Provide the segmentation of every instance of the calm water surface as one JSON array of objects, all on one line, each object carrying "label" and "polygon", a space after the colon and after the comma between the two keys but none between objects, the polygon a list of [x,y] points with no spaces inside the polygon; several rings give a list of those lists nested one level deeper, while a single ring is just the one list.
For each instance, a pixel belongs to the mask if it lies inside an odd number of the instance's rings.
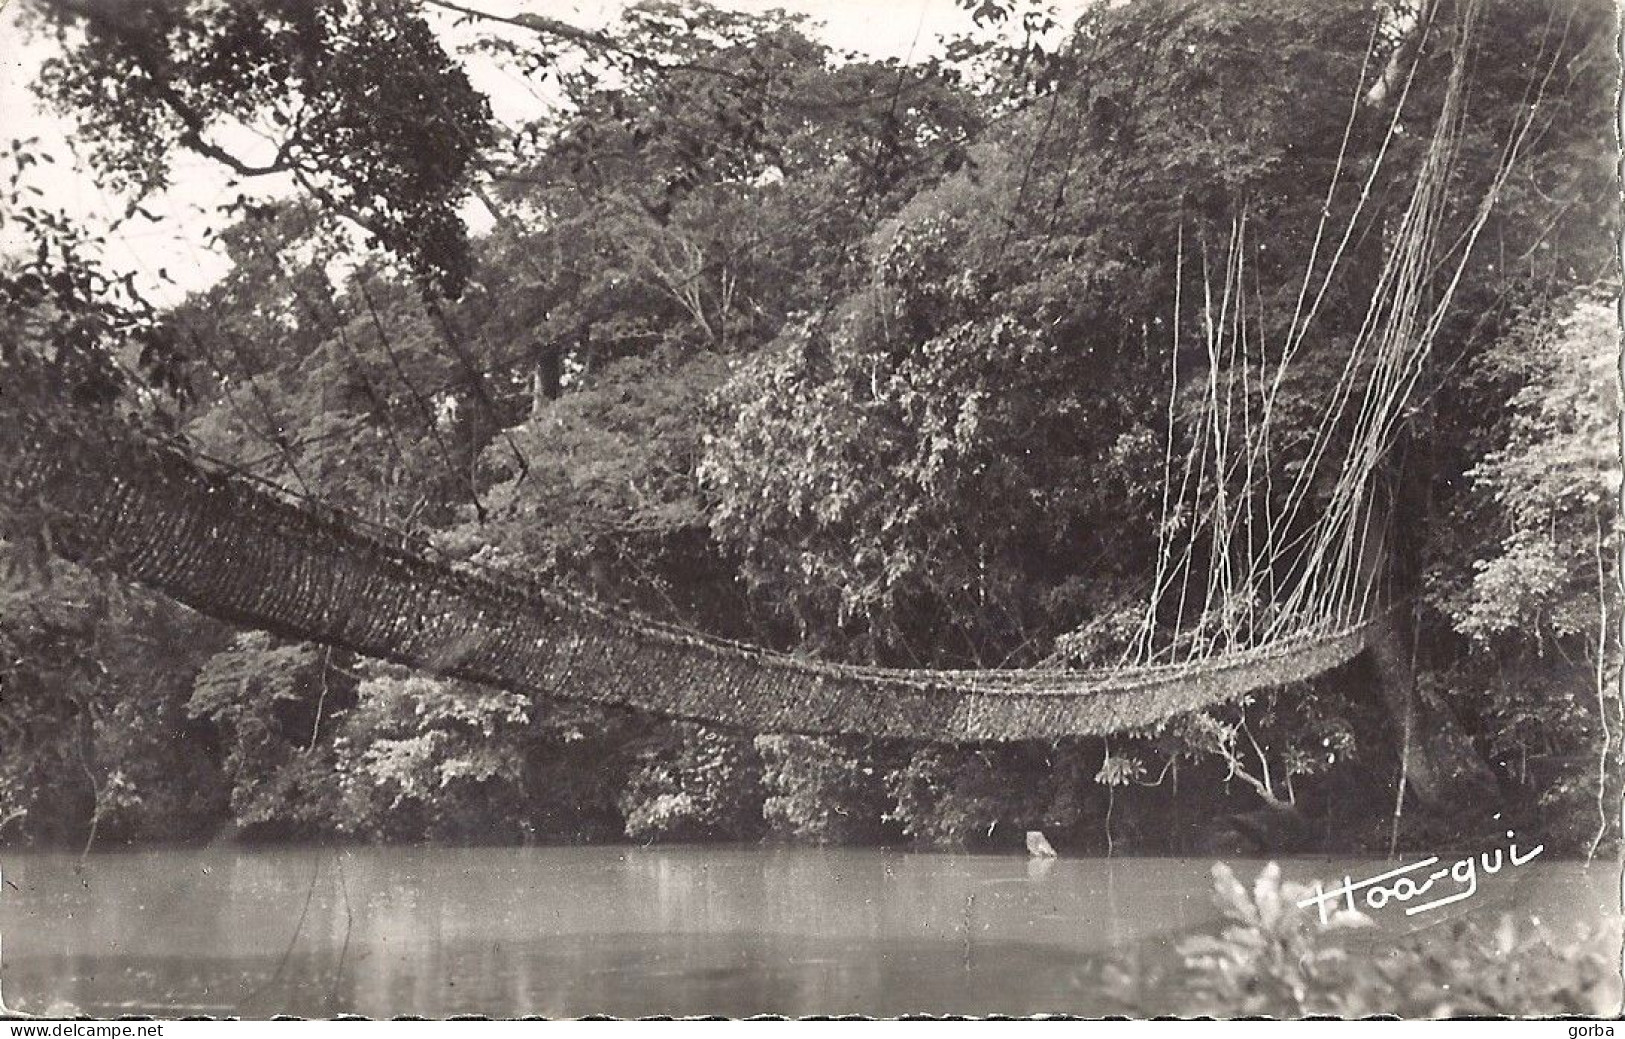
[{"label": "calm water surface", "polygon": [[[93,854],[80,871],[75,855],[0,853],[5,883],[0,900],[0,982],[7,1003],[24,1011],[161,1014],[452,1015],[835,1014],[1107,1012],[1089,966],[1114,949],[1164,949],[1181,936],[1215,925],[1208,859],[1063,859],[1045,864],[1014,857],[755,847],[388,849],[206,849]],[[1383,925],[1402,930],[1456,915],[1518,909],[1562,928],[1581,921],[1618,923],[1618,869],[1541,859],[1484,880],[1473,899],[1410,920],[1389,911]],[[1283,864],[1291,879],[1374,875],[1384,864],[1298,860]],[[1249,879],[1262,864],[1237,862],[1237,873]]]}]

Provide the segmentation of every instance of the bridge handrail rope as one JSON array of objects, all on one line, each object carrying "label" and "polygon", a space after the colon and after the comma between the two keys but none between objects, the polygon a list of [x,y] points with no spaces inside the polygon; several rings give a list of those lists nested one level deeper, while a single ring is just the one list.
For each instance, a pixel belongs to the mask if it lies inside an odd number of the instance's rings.
[{"label": "bridge handrail rope", "polygon": [[[1149,681],[1245,665],[1249,662],[1288,654],[1300,644],[1352,637],[1381,620],[1375,614],[1341,626],[1327,626],[1224,655],[1223,660],[1189,660],[1129,667],[965,668],[956,669],[888,667],[825,660],[719,636],[646,615],[627,605],[613,603],[570,588],[545,584],[530,572],[455,555],[425,538],[334,505],[307,491],[292,488],[174,438],[163,440],[126,430],[122,435],[175,467],[252,488],[253,495],[282,503],[334,533],[365,539],[380,549],[427,560],[462,578],[481,581],[492,591],[522,585],[527,595],[554,607],[574,611],[616,625],[630,633],[702,645],[788,669],[891,682],[905,681],[924,689],[948,681],[976,681],[992,693],[1001,684],[1019,685],[1029,692],[1050,684],[1063,693],[1079,683],[1123,683],[1127,675],[1144,675]],[[37,411],[8,404],[0,394],[0,413],[12,428],[26,428],[44,417]],[[84,435],[52,423],[50,442],[60,447],[65,439]],[[115,437],[110,435],[102,449],[110,447]],[[121,485],[127,478],[113,477]]]},{"label": "bridge handrail rope", "polygon": [[262,491],[326,518],[327,523],[348,525],[399,549],[438,558],[448,568],[503,584],[521,583],[529,593],[595,616],[641,634],[687,641],[700,641],[716,649],[736,652],[771,664],[799,670],[819,670],[844,676],[913,681],[923,688],[943,681],[989,682],[990,686],[1010,681],[1030,688],[1036,675],[1052,676],[1059,685],[1120,680],[1128,672],[1159,678],[1188,674],[1196,670],[1244,666],[1249,661],[1286,653],[1300,643],[1351,637],[1370,628],[1391,610],[1320,630],[1305,631],[1245,650],[1226,654],[1222,661],[1189,660],[1124,666],[1074,667],[905,668],[830,661],[719,636],[643,614],[627,604],[614,603],[564,586],[543,585],[532,572],[454,555],[428,539],[327,503],[314,494],[285,486],[226,460],[194,448],[187,451],[174,442],[158,445],[205,472],[213,472],[257,486]]}]

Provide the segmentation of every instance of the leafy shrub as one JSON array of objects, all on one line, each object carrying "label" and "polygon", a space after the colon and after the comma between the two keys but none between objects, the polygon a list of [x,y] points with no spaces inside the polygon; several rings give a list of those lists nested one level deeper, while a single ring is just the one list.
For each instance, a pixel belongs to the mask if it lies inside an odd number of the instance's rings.
[{"label": "leafy shrub", "polygon": [[[1228,923],[1217,936],[1197,935],[1178,944],[1179,964],[1154,983],[1163,1000],[1174,998],[1178,1006],[1158,1005],[1155,1012],[1227,1017],[1260,1015],[1284,1018],[1320,1015],[1351,1017],[1390,1014],[1411,1018],[1475,1015],[1606,1015],[1618,1010],[1621,982],[1602,933],[1583,933],[1560,940],[1533,920],[1523,925],[1508,913],[1489,924],[1475,918],[1460,918],[1445,927],[1395,940],[1379,937],[1370,918],[1344,908],[1322,924],[1316,911],[1296,905],[1312,893],[1307,886],[1283,882],[1275,862],[1264,867],[1249,890],[1224,863],[1213,866],[1215,901]],[[1120,999],[1143,999],[1147,982],[1120,962],[1107,966],[1104,980]]]},{"label": "leafy shrub", "polygon": [[0,840],[84,845],[93,834],[95,846],[111,841],[189,839],[209,833],[226,815],[226,797],[214,764],[208,726],[192,723],[184,711],[196,670],[218,644],[219,633],[213,624],[192,613],[74,566],[0,540],[0,811]]},{"label": "leafy shrub", "polygon": [[1482,643],[1498,638],[1531,643],[1538,651],[1566,638],[1595,642],[1599,625],[1599,596],[1608,583],[1616,554],[1620,472],[1617,393],[1618,321],[1612,301],[1589,294],[1577,297],[1555,318],[1529,322],[1498,341],[1483,360],[1486,376],[1512,384],[1495,445],[1467,475],[1471,491],[1466,504],[1478,540],[1469,580],[1462,582],[1440,568],[1433,580],[1436,601],[1459,632]]},{"label": "leafy shrub", "polygon": [[186,711],[193,717],[213,723],[226,750],[221,766],[227,780],[233,819],[241,829],[283,836],[314,836],[330,830],[340,796],[331,755],[318,739],[327,660],[315,645],[281,642],[259,631],[238,634],[230,646],[210,658],[196,677]]},{"label": "leafy shrub", "polygon": [[1019,847],[1025,829],[1043,829],[1053,837],[1062,837],[1103,815],[1105,798],[1094,779],[1100,764],[1100,740],[1067,740],[1054,744],[1024,743],[990,746],[923,745],[885,775],[885,787],[892,804],[885,817],[916,843],[933,846],[982,846],[998,842]]},{"label": "leafy shrub", "polygon": [[884,781],[893,804],[886,817],[900,826],[905,835],[920,844],[957,846],[977,843],[990,837],[1001,818],[1008,818],[1020,795],[1012,791],[1009,775],[1002,775],[986,751],[928,745],[914,752],[902,766],[889,772]]},{"label": "leafy shrub", "polygon": [[1178,946],[1190,974],[1188,994],[1201,1013],[1295,1017],[1326,1011],[1325,1006],[1348,981],[1348,952],[1325,938],[1347,929],[1374,926],[1368,917],[1344,909],[1323,925],[1296,904],[1311,893],[1307,887],[1282,882],[1278,865],[1269,863],[1249,891],[1223,862],[1213,867],[1216,904],[1230,924],[1216,937],[1203,935],[1190,938]]},{"label": "leafy shrub", "polygon": [[612,841],[622,838],[625,822],[618,802],[634,764],[635,745],[658,723],[643,713],[578,702],[542,700],[532,706],[533,719],[525,753],[525,823],[538,838],[579,843],[593,840]]},{"label": "leafy shrub", "polygon": [[466,683],[439,680],[391,669],[367,678],[358,688],[356,706],[347,716],[343,733],[335,742],[344,794],[344,828],[371,836],[457,840],[513,838],[519,833],[523,804],[523,741],[529,721],[527,697]]},{"label": "leafy shrub", "polygon": [[754,837],[760,832],[762,815],[761,763],[750,740],[698,726],[681,724],[673,725],[668,736],[639,751],[636,764],[618,801],[624,814],[626,836],[642,840],[714,837],[736,839]]},{"label": "leafy shrub", "polygon": [[850,843],[878,837],[885,808],[884,791],[871,747],[845,741],[790,735],[756,737],[755,747],[763,762],[764,818],[770,831],[813,843]]},{"label": "leafy shrub", "polygon": [[1433,531],[1425,599],[1467,650],[1451,665],[1438,667],[1429,680],[1485,733],[1486,748],[1511,788],[1522,792],[1528,811],[1539,812],[1556,847],[1577,851],[1619,828],[1606,804],[1618,802],[1618,737],[1625,715],[1618,691],[1619,540],[1618,331],[1614,301],[1591,288],[1577,291],[1550,308],[1535,308],[1490,346],[1464,382],[1464,392],[1484,402],[1497,418],[1483,433],[1449,520]]},{"label": "leafy shrub", "polygon": [[184,716],[185,699],[168,691],[154,703],[135,696],[115,702],[95,723],[94,756],[100,776],[96,794],[97,842],[187,840],[209,836],[229,814],[228,798],[216,765],[199,735]]}]

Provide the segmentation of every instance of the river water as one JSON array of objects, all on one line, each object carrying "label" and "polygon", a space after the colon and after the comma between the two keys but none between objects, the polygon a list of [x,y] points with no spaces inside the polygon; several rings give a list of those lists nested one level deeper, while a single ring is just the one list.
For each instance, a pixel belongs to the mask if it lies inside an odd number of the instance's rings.
[{"label": "river water", "polygon": [[[1167,950],[1179,937],[1216,926],[1209,859],[1029,859],[884,850],[752,847],[318,848],[262,850],[216,847],[92,854],[82,865],[74,855],[0,852],[0,993],[14,1010],[54,1013],[265,1016],[520,1015],[1005,1014],[1110,1012],[1090,967],[1114,950]],[[1581,921],[1618,926],[1618,868],[1539,859],[1483,880],[1473,898],[1419,918],[1389,911],[1381,925],[1403,931],[1456,915],[1514,909],[1539,916],[1561,931]],[[1296,860],[1283,863],[1289,879],[1369,877],[1394,864]],[[1263,863],[1234,862],[1237,873],[1249,880]]]}]

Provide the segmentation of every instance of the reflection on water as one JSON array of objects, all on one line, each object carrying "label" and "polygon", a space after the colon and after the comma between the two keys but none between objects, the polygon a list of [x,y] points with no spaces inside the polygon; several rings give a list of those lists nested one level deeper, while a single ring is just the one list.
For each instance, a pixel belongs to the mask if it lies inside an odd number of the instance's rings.
[{"label": "reflection on water", "polygon": [[[0,858],[7,886],[0,903],[4,997],[20,1010],[120,1014],[451,1015],[841,1014],[1103,1012],[1086,967],[1093,956],[1130,945],[1153,949],[1213,923],[1208,859],[1029,860],[1009,857],[751,847],[255,850],[215,847],[96,855],[78,872],[74,856],[12,853]],[[1611,868],[1543,860],[1496,878],[1454,913],[1491,913],[1514,906],[1554,922],[1617,918],[1617,875]],[[1363,864],[1299,861],[1285,866],[1294,879],[1378,872]],[[1384,925],[1424,927],[1452,914],[1443,912]],[[1238,864],[1238,874],[1250,878],[1259,864]]]}]

